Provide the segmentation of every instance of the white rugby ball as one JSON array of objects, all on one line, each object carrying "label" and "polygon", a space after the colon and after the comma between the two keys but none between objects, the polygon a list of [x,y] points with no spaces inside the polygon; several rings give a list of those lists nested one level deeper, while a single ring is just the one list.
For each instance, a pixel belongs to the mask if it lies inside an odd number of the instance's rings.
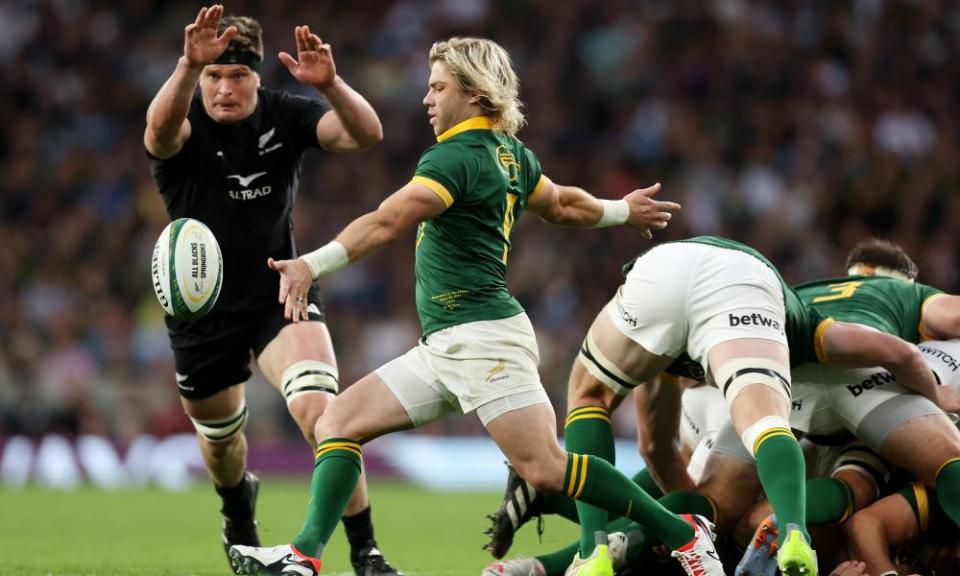
[{"label": "white rugby ball", "polygon": [[151,269],[154,291],[161,305],[167,314],[181,320],[196,319],[208,313],[216,303],[222,284],[223,263],[219,245],[211,230],[200,221],[189,218],[180,218],[172,222],[164,229],[154,247]]}]

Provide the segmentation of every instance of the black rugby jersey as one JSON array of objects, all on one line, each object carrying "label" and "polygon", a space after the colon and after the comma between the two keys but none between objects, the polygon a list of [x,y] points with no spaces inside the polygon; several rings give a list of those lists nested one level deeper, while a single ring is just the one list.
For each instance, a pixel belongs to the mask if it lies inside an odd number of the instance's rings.
[{"label": "black rugby jersey", "polygon": [[316,123],[329,108],[320,101],[260,87],[256,111],[249,117],[235,124],[217,123],[205,113],[199,92],[194,96],[188,116],[192,129],[190,137],[179,152],[168,160],[151,157],[151,171],[170,218],[190,217],[204,222],[216,236],[223,256],[223,284],[216,307],[221,310],[240,311],[276,304],[280,276],[266,266],[267,258],[288,259],[296,256],[291,215],[298,187],[303,156],[306,149],[319,147],[316,135]]}]

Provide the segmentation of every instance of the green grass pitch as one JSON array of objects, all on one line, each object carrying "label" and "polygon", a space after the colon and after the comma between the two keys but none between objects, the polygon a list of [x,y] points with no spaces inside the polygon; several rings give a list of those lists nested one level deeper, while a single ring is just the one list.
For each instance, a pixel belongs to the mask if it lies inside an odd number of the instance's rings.
[{"label": "green grass pitch", "polygon": [[[32,488],[20,489],[0,488],[0,576],[218,576],[231,574],[219,540],[219,502],[209,484],[199,483],[187,493],[171,493],[152,489],[109,492],[90,488],[64,492]],[[435,493],[406,484],[373,482],[370,487],[377,538],[389,560],[409,576],[477,576],[491,558],[481,547],[486,540],[481,533],[488,523],[484,515],[496,509],[502,495],[491,493]],[[286,543],[301,527],[308,495],[307,480],[267,479],[262,480],[258,514],[263,545]],[[551,551],[576,539],[576,526],[558,517],[549,517],[542,544],[537,541],[535,522],[521,530],[510,554],[534,555]],[[338,528],[324,558],[324,574],[351,574],[343,530]]]}]

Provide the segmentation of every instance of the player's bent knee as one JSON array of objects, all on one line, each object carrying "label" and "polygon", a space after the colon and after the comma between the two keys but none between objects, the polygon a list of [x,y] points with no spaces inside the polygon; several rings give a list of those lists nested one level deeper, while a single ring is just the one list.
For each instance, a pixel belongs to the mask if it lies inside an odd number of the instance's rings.
[{"label": "player's bent knee", "polygon": [[534,487],[535,490],[548,493],[558,493],[562,491],[563,480],[561,475],[556,474],[556,472],[538,463],[521,464],[517,471],[520,476]]},{"label": "player's bent knee", "polygon": [[291,415],[302,431],[312,442],[317,420],[323,415],[332,400],[334,396],[327,394],[304,394],[288,404],[288,409]]},{"label": "player's bent knee", "polygon": [[769,387],[783,397],[785,401],[789,404],[791,396],[791,385],[789,379],[789,367],[769,358],[759,357],[743,357],[732,359],[724,363],[713,371],[714,379],[718,387],[723,393],[728,406],[732,406],[736,398],[747,387],[753,385],[761,385]]},{"label": "player's bent knee", "polygon": [[860,509],[877,499],[889,484],[892,472],[891,468],[884,459],[863,443],[856,442],[844,448],[834,465],[831,477],[844,481],[851,488],[855,501],[855,508]]},{"label": "player's bent knee", "polygon": [[522,460],[518,459],[511,460],[511,464],[520,476],[529,483],[538,491],[550,493],[560,493],[563,489],[563,482],[566,469],[566,455],[558,449],[556,456],[545,452],[540,454],[535,458],[530,458]]},{"label": "player's bent knee", "polygon": [[[596,345],[591,331],[587,335],[582,344],[578,357],[580,363],[590,375],[618,396],[624,396],[643,382],[628,375],[602,353]],[[576,391],[578,396],[593,397],[602,397],[605,393],[603,387],[586,385]]]},{"label": "player's bent knee", "polygon": [[283,373],[281,379],[281,391],[289,408],[294,400],[309,394],[323,393],[336,395],[338,391],[338,373],[337,368],[329,364],[316,360],[304,360],[291,364]]},{"label": "player's bent knee", "polygon": [[227,444],[237,438],[243,431],[247,423],[249,411],[245,403],[242,403],[238,410],[232,414],[224,418],[214,419],[199,419],[191,417],[190,418],[199,435],[209,442],[215,445]]},{"label": "player's bent knee", "polygon": [[352,425],[351,419],[343,419],[334,411],[326,411],[318,418],[314,427],[314,434],[316,442],[321,442],[333,438],[349,438],[356,441],[361,442],[366,439],[362,431]]}]

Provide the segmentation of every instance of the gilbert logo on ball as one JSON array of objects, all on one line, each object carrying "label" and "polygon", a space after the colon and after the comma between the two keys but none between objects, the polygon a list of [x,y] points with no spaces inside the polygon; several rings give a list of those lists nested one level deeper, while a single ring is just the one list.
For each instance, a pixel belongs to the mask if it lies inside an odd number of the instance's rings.
[{"label": "gilbert logo on ball", "polygon": [[211,310],[218,297],[222,282],[223,263],[219,246],[211,230],[200,221],[189,218],[181,218],[172,222],[163,230],[154,247],[151,269],[154,292],[167,314],[181,320],[200,318]]}]

